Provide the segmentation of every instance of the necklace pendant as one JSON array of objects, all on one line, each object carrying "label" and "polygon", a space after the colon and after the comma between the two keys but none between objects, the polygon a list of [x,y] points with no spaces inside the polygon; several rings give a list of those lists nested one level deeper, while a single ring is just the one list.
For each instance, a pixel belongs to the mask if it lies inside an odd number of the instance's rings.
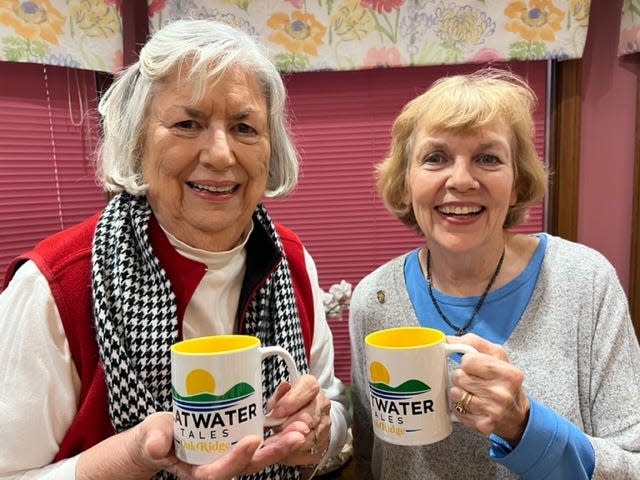
[{"label": "necklace pendant", "polygon": [[441,309],[433,293],[431,278],[430,261],[430,250],[427,248],[426,255],[426,273],[427,291],[434,307],[440,316],[448,326],[455,330],[455,336],[462,336],[466,334],[466,328],[471,326],[478,312],[482,306],[501,269],[505,254],[505,248],[503,248],[501,255],[495,270],[480,298],[474,308],[470,318],[463,326],[458,326],[449,320]]}]

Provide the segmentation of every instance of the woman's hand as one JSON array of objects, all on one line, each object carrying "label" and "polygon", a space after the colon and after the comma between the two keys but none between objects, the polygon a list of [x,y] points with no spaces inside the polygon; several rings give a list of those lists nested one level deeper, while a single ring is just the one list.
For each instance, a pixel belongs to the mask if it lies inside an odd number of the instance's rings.
[{"label": "woman's hand", "polygon": [[459,368],[453,371],[451,377],[450,401],[454,403],[463,400],[466,391],[473,395],[466,403],[466,413],[454,412],[461,423],[486,435],[495,434],[505,439],[513,446],[518,443],[526,426],[530,407],[528,399],[522,387],[523,371],[511,364],[503,347],[492,343],[474,334],[467,334],[461,337],[447,337],[448,343],[465,343],[476,348],[479,353],[468,353],[463,356]]},{"label": "woman's hand", "polygon": [[306,465],[319,463],[327,450],[330,442],[331,421],[330,414],[331,402],[325,395],[316,378],[309,374],[301,376],[292,386],[287,381],[280,384],[272,397],[268,402],[267,407],[270,416],[277,418],[287,418],[282,424],[274,428],[275,433],[269,440],[276,439],[295,425],[298,432],[301,427],[305,432],[305,442],[279,463],[290,465]]},{"label": "woman's hand", "polygon": [[81,454],[76,465],[76,480],[110,478],[116,478],[124,480],[148,479],[155,473],[164,469],[186,480],[227,480],[239,475],[256,472],[274,463],[283,463],[285,458],[306,444],[307,425],[297,422],[283,429],[277,437],[266,440],[260,449],[261,439],[257,436],[248,436],[239,441],[231,450],[214,463],[205,465],[191,465],[183,462],[175,457],[173,449],[173,414],[169,412],[159,412],[149,416],[136,427],[109,438]]}]

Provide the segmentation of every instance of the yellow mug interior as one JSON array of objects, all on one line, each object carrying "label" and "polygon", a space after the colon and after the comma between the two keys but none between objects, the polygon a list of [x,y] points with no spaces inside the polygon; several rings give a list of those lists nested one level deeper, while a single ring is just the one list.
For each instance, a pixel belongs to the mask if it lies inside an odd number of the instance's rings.
[{"label": "yellow mug interior", "polygon": [[365,337],[365,343],[370,346],[378,348],[395,349],[402,349],[429,346],[437,344],[445,340],[445,334],[441,331],[436,329],[425,327],[395,327],[376,331],[369,334]]},{"label": "yellow mug interior", "polygon": [[260,345],[260,341],[258,337],[247,335],[216,335],[214,336],[199,337],[181,341],[174,344],[171,347],[172,352],[181,354],[206,355],[250,349]]}]

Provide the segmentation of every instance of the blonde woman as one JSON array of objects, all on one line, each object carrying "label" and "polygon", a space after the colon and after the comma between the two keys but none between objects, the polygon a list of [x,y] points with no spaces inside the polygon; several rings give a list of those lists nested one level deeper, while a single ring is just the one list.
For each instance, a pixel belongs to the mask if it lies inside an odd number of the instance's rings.
[{"label": "blonde woman", "polygon": [[[442,78],[405,106],[393,125],[390,155],[378,167],[378,189],[389,210],[403,223],[423,234],[425,243],[382,266],[364,278],[354,290],[350,308],[354,418],[354,455],[362,476],[380,479],[412,478],[435,479],[636,479],[640,477],[640,350],[628,312],[627,300],[612,265],[595,250],[545,233],[530,235],[511,230],[523,220],[529,207],[545,195],[546,175],[532,143],[534,94],[523,79],[502,70],[488,69],[469,75]],[[473,345],[478,351],[450,360],[451,378],[449,397],[456,421],[451,436],[433,445],[418,447],[393,446],[373,436],[368,395],[368,374],[363,355],[363,339],[370,331],[402,325],[422,325],[444,330],[450,341]]]}]

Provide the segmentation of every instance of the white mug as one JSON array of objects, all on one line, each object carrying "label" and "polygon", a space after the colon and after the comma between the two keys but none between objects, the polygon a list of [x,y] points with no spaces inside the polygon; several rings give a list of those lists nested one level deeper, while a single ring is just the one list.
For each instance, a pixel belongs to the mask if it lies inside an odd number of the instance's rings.
[{"label": "white mug", "polygon": [[437,442],[447,437],[452,431],[451,414],[448,398],[447,356],[452,353],[468,353],[477,351],[467,344],[449,344],[445,342],[445,334],[440,330],[423,327],[396,327],[373,332],[365,337],[366,360],[369,377],[369,394],[374,434],[386,442],[398,445],[424,445]]},{"label": "white mug", "polygon": [[178,342],[171,346],[172,391],[174,422],[174,441],[176,457],[188,463],[199,465],[213,462],[226,453],[234,444],[247,435],[256,435],[262,438],[264,428],[282,423],[285,419],[278,419],[263,415],[262,360],[269,355],[279,355],[288,367],[291,383],[299,377],[293,357],[281,347],[261,347],[259,338],[247,335],[219,335],[191,339]]}]

